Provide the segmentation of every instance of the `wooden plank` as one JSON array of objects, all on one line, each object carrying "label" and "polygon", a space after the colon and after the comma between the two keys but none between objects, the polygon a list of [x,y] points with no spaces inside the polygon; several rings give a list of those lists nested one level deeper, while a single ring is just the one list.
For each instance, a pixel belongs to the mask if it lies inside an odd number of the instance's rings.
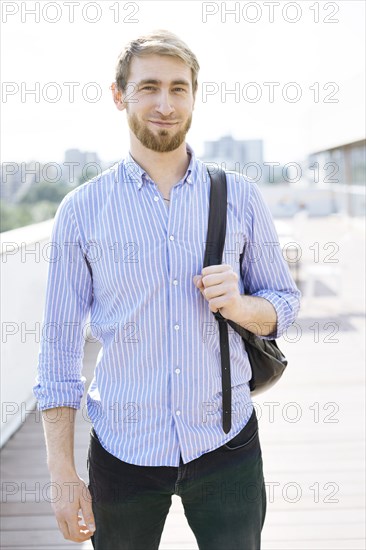
[{"label": "wooden plank", "polygon": [[52,548],[56,544],[60,545],[71,541],[66,541],[61,533],[58,529],[45,529],[40,531],[35,530],[19,531],[21,530],[11,531],[4,531],[2,534],[2,545],[12,547],[31,546],[34,548],[45,547]]}]

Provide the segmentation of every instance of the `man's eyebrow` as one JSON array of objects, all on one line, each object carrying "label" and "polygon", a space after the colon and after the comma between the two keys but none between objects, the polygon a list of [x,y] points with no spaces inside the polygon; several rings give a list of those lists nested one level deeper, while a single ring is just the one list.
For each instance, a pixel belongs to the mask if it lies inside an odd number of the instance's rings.
[{"label": "man's eyebrow", "polygon": [[184,79],[180,79],[172,81],[172,84],[175,85],[183,85],[189,87],[190,83],[190,82]]},{"label": "man's eyebrow", "polygon": [[[161,85],[163,81],[155,79],[149,79],[151,78],[147,79],[144,79],[138,82],[137,85],[139,87],[148,84]],[[179,80],[174,80],[169,84],[174,85],[183,85],[189,87],[189,83],[187,80],[183,79],[177,79]]]}]

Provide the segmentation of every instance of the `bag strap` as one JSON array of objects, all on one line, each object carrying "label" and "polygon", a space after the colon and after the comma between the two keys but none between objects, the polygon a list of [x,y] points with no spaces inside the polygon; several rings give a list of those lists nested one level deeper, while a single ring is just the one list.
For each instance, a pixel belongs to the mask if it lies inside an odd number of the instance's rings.
[{"label": "bag strap", "polygon": [[[206,164],[211,183],[210,192],[210,200],[208,226],[203,267],[221,264],[225,241],[226,231],[227,207],[227,192],[226,173],[220,168],[216,169],[212,169]],[[231,430],[231,391],[230,358],[228,332],[227,320],[219,312],[213,313],[219,324],[222,382],[223,429],[226,434]]]}]

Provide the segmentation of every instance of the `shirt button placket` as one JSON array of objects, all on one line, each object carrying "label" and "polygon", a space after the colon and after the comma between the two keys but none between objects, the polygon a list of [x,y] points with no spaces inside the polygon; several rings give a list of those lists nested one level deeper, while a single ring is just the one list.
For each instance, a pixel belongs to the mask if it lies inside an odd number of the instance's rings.
[{"label": "shirt button placket", "polygon": [[[173,279],[172,281],[172,285],[176,287],[177,287],[179,283],[178,279]],[[180,329],[180,326],[177,322],[174,326],[174,329],[177,334]],[[174,414],[178,417],[182,414],[180,409],[176,409]],[[172,234],[170,235],[169,236],[169,240],[174,243],[175,238],[173,234]],[[177,367],[176,369],[175,367],[175,372],[178,376],[179,375],[181,371],[181,369]],[[173,300],[174,302],[175,295],[173,296]],[[172,267],[174,271],[174,266],[172,266]],[[173,358],[174,356],[176,354],[173,354]]]}]

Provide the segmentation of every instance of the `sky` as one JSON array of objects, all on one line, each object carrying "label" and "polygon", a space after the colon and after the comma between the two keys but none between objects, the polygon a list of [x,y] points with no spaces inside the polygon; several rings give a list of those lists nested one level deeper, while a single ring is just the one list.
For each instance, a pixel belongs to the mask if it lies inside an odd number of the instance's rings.
[{"label": "sky", "polygon": [[114,81],[116,60],[124,44],[129,40],[153,29],[165,28],[179,35],[196,54],[200,64],[198,95],[187,141],[200,156],[204,142],[230,134],[237,139],[264,139],[264,161],[285,163],[303,160],[312,152],[363,138],[365,134],[365,3],[361,1],[316,2],[304,0],[296,2],[204,2],[194,1],[92,2],[81,0],[77,2],[1,2],[1,69],[2,91],[0,104],[2,121],[1,162],[62,162],[65,150],[71,148],[97,152],[103,161],[115,161],[123,157],[129,149],[129,134],[124,112],[119,112],[113,103],[109,86]]}]

